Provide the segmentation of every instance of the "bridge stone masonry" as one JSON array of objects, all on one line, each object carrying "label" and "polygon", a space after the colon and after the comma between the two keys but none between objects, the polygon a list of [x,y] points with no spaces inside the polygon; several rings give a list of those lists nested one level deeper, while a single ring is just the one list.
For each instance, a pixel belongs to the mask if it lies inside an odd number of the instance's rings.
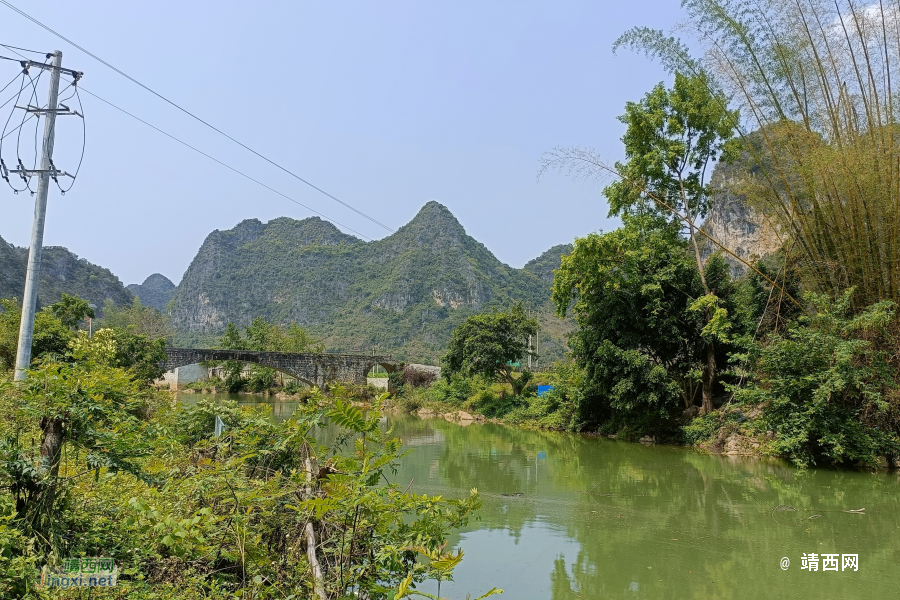
[{"label": "bridge stone masonry", "polygon": [[309,384],[324,388],[327,383],[344,383],[365,384],[367,375],[371,368],[377,365],[384,367],[389,373],[397,369],[391,356],[352,355],[324,353],[320,354],[306,354],[234,350],[166,348],[167,359],[160,366],[168,372],[180,367],[203,362],[236,361],[255,364],[275,369]]}]

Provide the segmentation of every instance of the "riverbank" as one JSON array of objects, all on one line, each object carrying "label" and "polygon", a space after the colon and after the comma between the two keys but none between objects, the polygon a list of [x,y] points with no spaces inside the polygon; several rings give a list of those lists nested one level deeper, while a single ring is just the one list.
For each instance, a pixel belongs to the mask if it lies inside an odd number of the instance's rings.
[{"label": "riverbank", "polygon": [[[465,400],[441,400],[441,396],[447,397],[450,384],[444,382],[445,389],[432,391],[427,389],[403,390],[393,400],[394,410],[424,418],[438,418],[468,426],[472,424],[493,423],[529,429],[555,431],[596,435],[613,440],[689,448],[709,454],[730,456],[763,457],[786,459],[791,458],[777,450],[778,435],[769,426],[764,417],[764,404],[736,404],[726,403],[706,415],[699,415],[696,407],[684,411],[679,419],[664,422],[661,431],[649,431],[626,426],[616,430],[617,423],[612,422],[606,427],[582,428],[574,420],[575,406],[565,398],[569,390],[554,390],[544,397],[530,395],[514,398],[507,395],[512,391],[502,384],[490,384]],[[882,456],[877,465],[844,465],[852,467],[883,470],[896,468],[896,462],[887,456]],[[486,407],[488,411],[480,411],[478,407]]]},{"label": "riverbank", "polygon": [[[513,397],[511,387],[506,384],[469,379],[463,380],[437,380],[425,386],[401,385],[382,406],[383,412],[415,415],[423,419],[440,419],[465,426],[489,423],[529,429],[598,435],[613,440],[688,448],[715,455],[776,458],[789,460],[790,456],[778,450],[778,435],[765,420],[764,404],[735,404],[726,402],[711,413],[699,415],[696,407],[683,411],[680,418],[646,423],[643,427],[624,426],[614,421],[599,427],[585,427],[576,420],[576,388],[567,375],[557,372],[537,373],[536,381],[519,397]],[[279,386],[256,392],[244,390],[236,393],[241,396],[265,398],[285,402],[304,402],[313,394],[312,389],[304,386],[288,387]],[[221,382],[211,381],[192,384],[178,393],[204,395],[228,393]],[[349,390],[359,405],[366,406],[383,391],[369,386],[358,385]],[[889,456],[880,456],[876,464],[848,464],[844,467],[883,470],[896,468],[896,461]],[[536,385],[552,385],[553,389],[541,396],[536,393]]]}]

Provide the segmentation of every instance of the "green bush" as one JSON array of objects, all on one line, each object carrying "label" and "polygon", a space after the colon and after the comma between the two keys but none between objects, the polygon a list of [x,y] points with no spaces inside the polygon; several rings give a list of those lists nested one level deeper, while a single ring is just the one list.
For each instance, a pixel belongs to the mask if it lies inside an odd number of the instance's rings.
[{"label": "green bush", "polygon": [[527,405],[527,400],[523,398],[514,396],[507,392],[506,386],[496,384],[479,389],[464,405],[466,409],[483,415],[489,418],[503,418],[513,410]]},{"label": "green bush", "polygon": [[25,597],[29,584],[33,583],[40,568],[39,558],[34,547],[34,541],[28,538],[17,528],[15,523],[16,513],[14,503],[7,497],[2,497],[0,501],[0,598]]},{"label": "green bush", "polygon": [[748,421],[747,417],[738,409],[724,409],[699,416],[681,428],[683,438],[682,442],[687,445],[696,445],[704,443],[710,444],[722,439],[729,434],[740,432],[744,422]]},{"label": "green bush", "polygon": [[824,295],[808,294],[805,298],[815,313],[801,318],[782,334],[771,334],[763,343],[751,345],[748,358],[753,380],[747,387],[735,391],[737,401],[764,403],[763,425],[777,434],[772,448],[801,467],[821,463],[878,465],[880,457],[900,454],[897,411],[891,400],[896,397],[896,371],[889,365],[890,353],[879,348],[896,348],[887,328],[894,318],[895,305],[888,301],[879,302],[855,314],[851,313],[852,289],[834,302]]},{"label": "green bush", "polygon": [[259,393],[267,390],[271,388],[275,385],[277,375],[274,369],[252,365],[250,368],[250,375],[247,384],[248,389],[252,392]]},{"label": "green bush", "polygon": [[414,413],[424,406],[429,401],[427,389],[410,387],[403,390],[403,393],[396,396],[396,402],[401,411],[408,413]]},{"label": "green bush", "polygon": [[428,397],[434,401],[438,402],[447,403],[456,406],[460,406],[468,400],[475,393],[476,389],[485,387],[486,385],[481,378],[473,377],[467,377],[455,374],[448,379],[442,378],[436,382],[429,390]]}]

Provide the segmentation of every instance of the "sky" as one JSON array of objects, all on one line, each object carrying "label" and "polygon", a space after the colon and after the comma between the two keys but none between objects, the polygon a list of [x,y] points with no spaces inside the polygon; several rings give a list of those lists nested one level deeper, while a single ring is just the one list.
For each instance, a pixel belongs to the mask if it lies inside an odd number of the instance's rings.
[{"label": "sky", "polygon": [[[157,2],[9,0],[14,5],[112,65],[250,147],[394,230],[406,223],[431,199],[446,205],[473,236],[507,264],[518,268],[550,247],[596,231],[615,229],[598,182],[574,181],[559,173],[538,177],[541,155],[559,146],[591,147],[610,160],[620,159],[623,126],[617,119],[628,100],[637,100],[667,76],[656,63],[627,51],[612,54],[613,40],[632,26],[645,25],[670,31],[683,17],[678,0],[592,1],[371,1],[317,2],[290,0]],[[126,284],[139,283],[156,271],[178,283],[206,236],[215,229],[230,229],[244,219],[308,218],[313,212],[251,182],[81,91],[86,131],[84,162],[71,192],[50,191],[44,245],[64,246],[89,261],[108,268]],[[323,195],[209,129],[57,37],[0,4],[0,43],[40,51],[63,50],[63,67],[85,72],[80,86],[338,222],[341,230],[379,240],[390,232]],[[34,199],[0,186],[0,237],[21,247],[29,244]],[[54,164],[71,173],[82,150],[82,125],[76,116],[58,118]],[[0,61],[0,88],[13,80],[21,69],[16,62]],[[3,158],[14,157],[13,135],[4,141]],[[0,104],[19,89],[16,81],[0,98]],[[5,121],[11,104],[0,110]],[[17,57],[1,47],[0,55]]]}]

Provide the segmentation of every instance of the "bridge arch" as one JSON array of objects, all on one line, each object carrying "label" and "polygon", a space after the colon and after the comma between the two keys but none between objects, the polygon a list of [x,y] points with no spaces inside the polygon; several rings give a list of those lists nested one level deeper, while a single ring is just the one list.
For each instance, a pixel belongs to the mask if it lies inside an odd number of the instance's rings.
[{"label": "bridge arch", "polygon": [[256,364],[274,369],[309,384],[322,388],[329,383],[344,383],[365,384],[367,372],[376,364],[382,366],[389,372],[396,370],[396,366],[391,356],[352,355],[338,354],[306,354],[233,350],[166,348],[167,359],[160,366],[168,372],[178,367],[204,362],[235,361]]}]

